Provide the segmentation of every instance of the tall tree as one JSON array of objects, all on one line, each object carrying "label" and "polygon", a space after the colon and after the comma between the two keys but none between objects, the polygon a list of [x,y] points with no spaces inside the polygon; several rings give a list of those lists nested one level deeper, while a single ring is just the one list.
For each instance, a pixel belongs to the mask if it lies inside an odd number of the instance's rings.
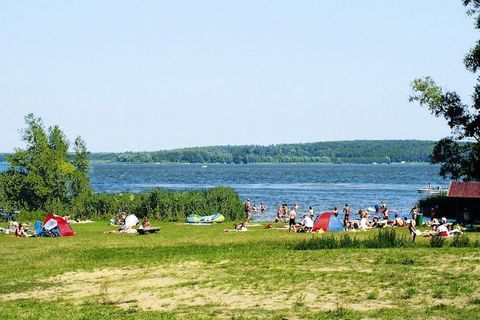
[{"label": "tall tree", "polygon": [[1,193],[10,205],[30,210],[37,210],[46,209],[55,203],[67,208],[80,194],[90,193],[91,189],[88,177],[88,159],[86,159],[86,147],[82,139],[77,137],[74,160],[70,160],[68,153],[69,143],[64,134],[58,126],[51,127],[46,131],[41,118],[36,117],[32,114],[25,116],[26,127],[22,132],[23,139],[26,144],[26,149],[16,149],[14,153],[6,158],[10,166],[8,170],[0,174],[0,183]]},{"label": "tall tree", "polygon": [[[453,91],[443,91],[429,76],[422,79],[415,79],[412,84],[413,93],[410,97],[410,101],[417,101],[423,106],[427,106],[434,116],[445,118],[451,130],[451,135],[440,140],[435,146],[431,156],[431,162],[435,164],[441,164],[440,175],[445,178],[449,177],[455,180],[480,180],[480,77],[478,77],[472,97],[473,103],[469,105],[463,103],[459,95]],[[466,69],[476,75],[480,68],[480,40],[475,45],[465,57],[464,62]],[[480,30],[480,0],[462,0],[463,4],[467,9],[467,14],[475,18],[475,28]]]}]

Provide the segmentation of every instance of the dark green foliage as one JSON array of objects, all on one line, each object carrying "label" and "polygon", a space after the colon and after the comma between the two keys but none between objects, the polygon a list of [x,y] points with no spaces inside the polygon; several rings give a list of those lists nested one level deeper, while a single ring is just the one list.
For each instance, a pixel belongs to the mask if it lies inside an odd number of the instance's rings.
[{"label": "dark green foliage", "polygon": [[91,189],[88,175],[89,161],[86,156],[86,147],[81,138],[76,138],[75,161],[70,160],[68,154],[69,144],[64,134],[57,125],[46,130],[41,119],[30,114],[25,117],[27,127],[23,131],[23,140],[26,144],[26,149],[18,149],[6,158],[10,168],[0,174],[0,201],[7,206],[31,210],[47,210],[58,207],[72,204],[77,198],[91,194]]},{"label": "dark green foliage", "polygon": [[414,265],[414,260],[411,258],[405,258],[403,259],[399,262],[403,265]]},{"label": "dark green foliage", "polygon": [[381,229],[377,235],[369,238],[365,242],[365,246],[368,248],[384,248],[403,247],[407,244],[406,235],[397,235],[395,229]]},{"label": "dark green foliage", "polygon": [[451,243],[449,244],[453,247],[467,247],[469,244],[470,240],[465,234],[461,234],[457,236],[454,236]]},{"label": "dark green foliage", "polygon": [[351,238],[349,234],[342,235],[338,240],[333,234],[329,234],[319,237],[313,237],[309,239],[303,239],[297,242],[292,247],[297,250],[313,250],[326,249],[349,248],[392,248],[403,247],[407,244],[406,235],[397,235],[394,229],[387,230],[380,230],[378,234],[367,239],[359,240],[356,238]]},{"label": "dark green foliage", "polygon": [[207,190],[186,192],[180,192],[157,189],[137,194],[130,193],[112,194],[96,194],[88,198],[82,203],[72,209],[72,214],[76,217],[101,219],[110,218],[118,212],[122,210],[129,213],[133,213],[140,217],[147,216],[152,219],[167,221],[183,221],[187,215],[194,213],[202,215],[208,215],[220,212],[224,215],[226,219],[233,220],[243,217],[242,203],[236,192],[232,188],[219,187]]},{"label": "dark green foliage", "polygon": [[[455,92],[445,92],[429,77],[413,80],[412,87],[414,94],[410,97],[410,101],[417,101],[428,108],[435,117],[443,117],[451,129],[451,135],[437,142],[432,153],[431,162],[442,165],[439,174],[444,177],[450,177],[455,180],[480,180],[480,78],[478,78],[474,90],[472,106],[462,103],[460,96]],[[470,52],[466,55],[464,62],[466,69],[473,73],[477,73],[480,65],[480,41],[478,41]],[[467,7],[467,13],[476,16],[476,28],[480,30],[480,9],[478,1],[464,0],[463,4]],[[458,143],[464,141],[467,143]]]},{"label": "dark green foliage", "polygon": [[431,237],[430,246],[433,248],[439,248],[443,247],[445,243],[445,239],[441,236],[439,235],[435,235]]},{"label": "dark green foliage", "polygon": [[409,299],[413,298],[413,297],[416,293],[416,289],[413,287],[409,287],[411,288],[407,288],[401,295],[401,298],[404,299]]},{"label": "dark green foliage", "polygon": [[252,145],[246,146],[223,146],[201,147],[179,149],[150,152],[127,152],[118,154],[112,153],[98,153],[89,155],[90,159],[94,161],[145,162],[172,162],[195,163],[233,163],[286,162],[337,163],[362,163],[369,164],[373,162],[382,163],[403,162],[428,162],[435,142],[412,140],[375,140],[365,141],[359,140],[357,141],[343,141],[296,144],[285,144],[265,146]]},{"label": "dark green foliage", "polygon": [[344,248],[356,248],[360,247],[359,241],[358,241],[356,237],[353,237],[353,238],[348,234],[344,234],[340,239],[339,247]]},{"label": "dark green foliage", "polygon": [[79,137],[75,140],[73,156],[68,154],[69,143],[58,126],[51,127],[46,131],[40,118],[36,118],[32,113],[25,117],[27,127],[23,132],[23,138],[27,145],[25,150],[19,149],[6,158],[11,168],[0,174],[0,205],[9,208],[17,208],[27,212],[22,214],[23,219],[40,219],[48,212],[63,215],[68,214],[75,218],[109,219],[121,210],[136,214],[141,217],[146,216],[157,220],[172,221],[184,220],[187,215],[193,213],[208,215],[220,212],[229,220],[240,218],[242,214],[242,204],[236,192],[230,188],[217,187],[209,190],[186,192],[176,192],[158,189],[138,194],[127,193],[115,194],[93,194],[88,176],[90,169],[88,154],[85,142]]},{"label": "dark green foliage", "polygon": [[335,235],[329,234],[331,235],[326,235],[319,237],[313,237],[309,239],[303,239],[293,246],[297,250],[309,250],[330,249],[334,249],[339,248],[339,243],[334,236]]}]

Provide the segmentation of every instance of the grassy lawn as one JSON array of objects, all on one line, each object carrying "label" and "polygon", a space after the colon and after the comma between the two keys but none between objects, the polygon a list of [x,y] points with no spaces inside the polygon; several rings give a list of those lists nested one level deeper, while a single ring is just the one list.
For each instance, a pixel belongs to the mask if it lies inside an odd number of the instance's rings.
[{"label": "grassy lawn", "polygon": [[[0,319],[199,319],[222,318],[313,319],[480,319],[480,251],[478,247],[458,248],[447,246],[443,248],[429,248],[429,239],[417,238],[417,243],[404,248],[366,249],[293,250],[293,244],[301,239],[310,238],[312,234],[290,234],[284,230],[266,230],[261,227],[251,227],[247,233],[222,232],[230,223],[211,226],[194,226],[172,223],[156,223],[162,227],[161,233],[143,236],[103,233],[114,228],[103,222],[98,223],[72,225],[76,233],[75,237],[18,239],[8,235],[0,235]],[[352,234],[360,238],[372,237],[377,230]],[[480,239],[479,233],[468,233],[470,240],[475,241]],[[399,229],[399,233],[406,233],[407,229]]]}]

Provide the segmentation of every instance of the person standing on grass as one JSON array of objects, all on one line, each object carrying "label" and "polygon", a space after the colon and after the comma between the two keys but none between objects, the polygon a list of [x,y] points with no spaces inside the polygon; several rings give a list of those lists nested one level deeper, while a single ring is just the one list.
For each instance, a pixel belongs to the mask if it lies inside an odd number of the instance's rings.
[{"label": "person standing on grass", "polygon": [[435,208],[432,207],[430,211],[430,218],[432,222],[433,220],[434,219],[436,214],[435,212]]},{"label": "person standing on grass", "polygon": [[295,207],[293,207],[289,214],[289,233],[293,227],[293,231],[296,232],[296,222],[295,220],[297,215],[296,212]]},{"label": "person standing on grass", "polygon": [[416,237],[416,233],[417,231],[415,227],[415,222],[413,220],[408,223],[408,227],[410,234],[410,238],[412,242],[415,242]]},{"label": "person standing on grass", "polygon": [[411,212],[411,217],[413,221],[417,221],[418,211],[417,205],[413,205],[415,206],[411,209],[410,214]]},{"label": "person standing on grass", "polygon": [[349,221],[350,223],[351,210],[348,204],[349,203],[345,203],[345,205],[343,209],[344,217],[344,226],[346,227],[348,223]]},{"label": "person standing on grass", "polygon": [[250,199],[247,199],[245,203],[245,212],[246,216],[245,220],[245,224],[248,224],[250,222],[251,216],[251,204]]}]

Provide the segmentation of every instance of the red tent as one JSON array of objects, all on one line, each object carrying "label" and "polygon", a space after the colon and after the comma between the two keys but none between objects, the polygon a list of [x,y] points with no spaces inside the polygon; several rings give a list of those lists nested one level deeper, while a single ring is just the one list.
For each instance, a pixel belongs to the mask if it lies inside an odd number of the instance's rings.
[{"label": "red tent", "polygon": [[315,220],[315,222],[312,231],[317,231],[321,229],[324,231],[328,232],[343,231],[344,227],[342,223],[338,217],[336,217],[334,213],[330,212],[326,212],[322,214]]},{"label": "red tent", "polygon": [[43,224],[52,219],[55,219],[53,220],[57,221],[57,225],[60,231],[61,236],[72,236],[75,234],[70,226],[62,217],[50,214],[46,216],[43,222]]}]

